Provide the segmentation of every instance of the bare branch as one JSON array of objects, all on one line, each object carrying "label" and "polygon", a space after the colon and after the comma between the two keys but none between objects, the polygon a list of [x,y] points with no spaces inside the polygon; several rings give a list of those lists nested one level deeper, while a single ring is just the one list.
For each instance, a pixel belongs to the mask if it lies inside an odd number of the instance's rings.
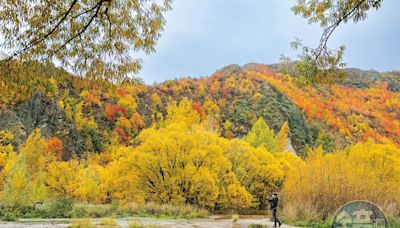
[{"label": "bare branch", "polygon": [[110,0],[102,0],[97,3],[97,5],[92,9],[96,9],[95,13],[94,13],[84,27],[76,34],[71,37],[62,45],[51,54],[54,54],[58,52],[71,42],[71,41],[80,36],[87,30],[92,23],[93,21],[98,15],[101,7],[104,2],[108,1]]},{"label": "bare branch", "polygon": [[[327,43],[329,39],[338,26],[344,21],[348,19],[363,3],[367,1],[368,0],[362,0],[357,4],[348,12],[336,22],[325,29],[321,38],[320,44],[318,48],[318,52],[316,56],[315,55],[315,60],[319,60],[318,59],[325,50],[326,52],[327,47]],[[377,0],[380,1],[382,0]]]}]

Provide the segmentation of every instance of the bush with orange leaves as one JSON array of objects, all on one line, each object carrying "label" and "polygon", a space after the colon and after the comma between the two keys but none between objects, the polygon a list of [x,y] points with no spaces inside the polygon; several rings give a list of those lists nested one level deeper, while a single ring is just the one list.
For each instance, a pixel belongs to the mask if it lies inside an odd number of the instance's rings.
[{"label": "bush with orange leaves", "polygon": [[47,148],[48,152],[52,153],[52,154],[56,155],[56,156],[60,161],[62,158],[62,152],[63,148],[62,141],[59,139],[55,137],[54,137],[47,139]]}]

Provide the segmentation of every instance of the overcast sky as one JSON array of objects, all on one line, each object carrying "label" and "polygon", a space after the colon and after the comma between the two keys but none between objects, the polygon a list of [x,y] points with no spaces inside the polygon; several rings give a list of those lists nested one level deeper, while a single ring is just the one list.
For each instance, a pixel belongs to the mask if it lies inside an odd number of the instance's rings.
[{"label": "overcast sky", "polygon": [[[158,52],[139,56],[144,60],[143,69],[139,72],[139,76],[144,79],[146,83],[161,82],[165,80],[189,76],[193,77],[208,76],[224,66],[231,64],[237,64],[241,65],[251,62],[270,64],[279,62],[281,54],[293,57],[295,53],[290,47],[290,42],[297,37],[302,38],[307,46],[317,46],[321,31],[317,25],[309,25],[306,20],[293,14],[290,9],[296,0],[174,0],[172,11],[166,14],[167,24],[156,47]],[[345,61],[349,67],[357,67],[363,69],[374,69],[380,71],[386,71],[400,68],[400,0],[384,0],[380,11],[371,10],[367,20],[356,24],[346,24],[336,31],[330,41],[330,47],[346,46]]]}]

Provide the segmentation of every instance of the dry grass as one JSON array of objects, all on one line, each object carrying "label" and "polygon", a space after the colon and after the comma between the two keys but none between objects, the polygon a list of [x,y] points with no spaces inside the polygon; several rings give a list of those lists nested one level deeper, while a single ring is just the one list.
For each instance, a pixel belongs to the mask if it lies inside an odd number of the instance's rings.
[{"label": "dry grass", "polygon": [[154,217],[177,218],[192,219],[195,218],[205,218],[209,216],[209,212],[207,210],[199,208],[189,205],[172,205],[151,203],[141,204],[129,203],[120,207],[120,209],[123,214],[127,214],[131,216],[148,217]]},{"label": "dry grass", "polygon": [[232,217],[233,223],[237,223],[235,222],[239,221],[239,215],[237,214],[233,214]]},{"label": "dry grass", "polygon": [[306,202],[302,203],[296,204],[286,204],[283,210],[283,213],[286,219],[286,220],[293,221],[306,220],[313,221],[317,221],[322,219],[322,216],[318,211],[313,205]]},{"label": "dry grass", "polygon": [[100,225],[104,226],[113,227],[117,227],[118,225],[117,220],[113,218],[104,218],[102,219],[101,220]]},{"label": "dry grass", "polygon": [[72,228],[94,228],[95,226],[93,224],[91,219],[78,219],[80,220],[75,220],[67,227]]}]

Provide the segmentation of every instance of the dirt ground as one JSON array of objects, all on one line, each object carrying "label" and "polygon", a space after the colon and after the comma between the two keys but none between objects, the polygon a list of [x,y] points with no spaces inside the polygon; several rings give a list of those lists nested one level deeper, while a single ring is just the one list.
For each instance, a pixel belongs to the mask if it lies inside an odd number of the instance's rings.
[{"label": "dirt ground", "polygon": [[[257,224],[266,225],[266,227],[272,227],[273,223],[267,217],[253,216],[240,217],[239,220],[235,222],[230,218],[226,216],[212,216],[207,219],[195,219],[191,220],[181,219],[167,219],[145,218],[139,217],[131,218],[117,219],[119,227],[129,227],[129,224],[133,222],[138,222],[145,227],[151,227],[186,228],[186,227],[191,228],[245,228],[252,224]],[[26,220],[20,220],[17,222],[0,222],[0,227],[21,228],[27,227],[32,228],[44,228],[67,227],[74,221],[71,219],[28,219]],[[92,219],[92,224],[100,224],[101,219]],[[295,228],[295,227],[282,224],[281,228]]]}]

